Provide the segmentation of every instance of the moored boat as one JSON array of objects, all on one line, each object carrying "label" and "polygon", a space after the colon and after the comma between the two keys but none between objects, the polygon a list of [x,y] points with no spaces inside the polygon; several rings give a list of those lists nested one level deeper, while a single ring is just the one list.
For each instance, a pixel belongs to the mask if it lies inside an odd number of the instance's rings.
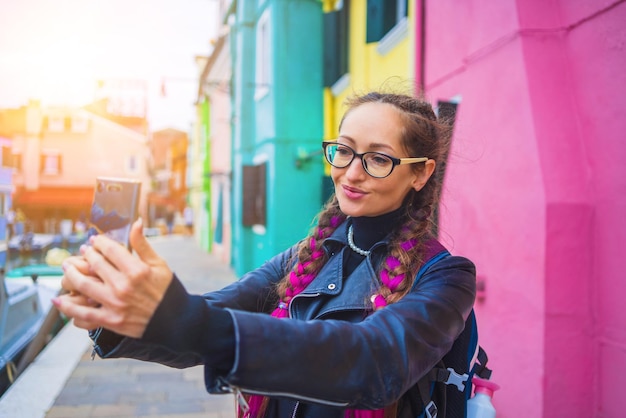
[{"label": "moored boat", "polygon": [[86,238],[63,239],[58,236],[43,234],[31,234],[27,236],[15,236],[7,244],[0,244],[0,262],[4,261],[5,268],[1,271],[0,314],[0,394],[1,396],[15,379],[43,348],[50,338],[58,332],[64,324],[51,303],[51,299],[61,291],[61,280],[63,273],[60,265],[64,256],[75,254]]}]

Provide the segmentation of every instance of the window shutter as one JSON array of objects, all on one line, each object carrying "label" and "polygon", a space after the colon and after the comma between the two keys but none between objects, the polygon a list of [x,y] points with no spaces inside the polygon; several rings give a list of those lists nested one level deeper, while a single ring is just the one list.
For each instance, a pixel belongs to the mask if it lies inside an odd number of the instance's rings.
[{"label": "window shutter", "polygon": [[266,175],[267,163],[262,163],[264,164],[251,166],[243,166],[243,226],[266,225]]},{"label": "window shutter", "polygon": [[21,154],[14,154],[12,155],[13,159],[13,166],[17,171],[21,171]]},{"label": "window shutter", "polygon": [[343,2],[343,7],[337,12],[339,13],[338,20],[338,38],[339,42],[338,47],[338,54],[337,59],[339,63],[339,77],[349,72],[349,29],[350,21],[349,23],[350,9],[350,1],[347,0]]},{"label": "window shutter", "polygon": [[338,20],[338,11],[325,13],[323,23],[324,49],[324,87],[332,86],[340,77],[339,70],[338,49],[339,51]]},{"label": "window shutter", "polygon": [[385,32],[384,29],[384,0],[367,0],[366,30],[366,43],[378,42],[383,36]]},{"label": "window shutter", "polygon": [[323,28],[324,34],[324,87],[330,87],[349,71],[348,65],[349,59],[349,1],[344,1],[342,9],[324,14]]},{"label": "window shutter", "polygon": [[[398,24],[401,18],[407,16],[408,10],[408,0],[367,0],[366,43],[378,42],[392,29]],[[401,9],[398,7],[402,1]]]},{"label": "window shutter", "polygon": [[13,167],[12,160],[12,158],[11,147],[6,146],[2,146],[2,151],[1,149],[2,155],[2,167],[5,168],[9,168]]}]

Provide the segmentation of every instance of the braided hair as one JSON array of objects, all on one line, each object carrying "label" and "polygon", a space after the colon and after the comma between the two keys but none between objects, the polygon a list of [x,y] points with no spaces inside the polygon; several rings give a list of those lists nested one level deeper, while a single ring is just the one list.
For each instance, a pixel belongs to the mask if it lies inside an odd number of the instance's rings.
[{"label": "braided hair", "polygon": [[[410,190],[404,200],[402,206],[404,210],[397,228],[391,232],[388,249],[388,254],[379,267],[380,286],[371,299],[373,312],[399,300],[410,291],[415,276],[424,259],[425,253],[425,243],[431,235],[432,213],[437,202],[440,187],[436,167],[434,172],[420,191]],[[346,102],[348,109],[342,118],[342,123],[350,111],[366,103],[386,103],[392,105],[398,110],[403,122],[402,143],[408,155],[426,156],[438,162],[442,159],[448,137],[446,130],[447,124],[438,122],[431,105],[426,101],[407,95],[373,92],[367,94],[350,98]],[[313,280],[326,262],[328,257],[322,247],[323,243],[347,217],[341,210],[337,198],[333,195],[317,217],[317,221],[309,236],[300,242],[295,253],[296,260],[294,267],[277,285],[278,305],[271,315],[279,318],[288,317],[289,306],[294,297],[305,289]],[[249,401],[249,411],[244,417],[259,418],[263,416],[269,399],[261,396],[250,396]],[[382,416],[395,416],[396,404],[379,411]],[[347,410],[346,417],[359,417],[359,410]],[[416,164],[412,166],[414,170],[424,170],[424,165]]]}]

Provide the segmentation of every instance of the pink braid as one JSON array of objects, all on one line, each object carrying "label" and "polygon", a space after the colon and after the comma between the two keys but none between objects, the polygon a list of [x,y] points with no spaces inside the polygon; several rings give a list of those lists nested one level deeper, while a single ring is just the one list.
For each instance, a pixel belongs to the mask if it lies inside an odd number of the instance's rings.
[{"label": "pink braid", "polygon": [[406,241],[401,244],[401,247],[403,250],[408,252],[410,250],[417,244],[417,241],[415,239],[411,239],[407,241]]},{"label": "pink braid", "polygon": [[[386,258],[385,263],[389,269],[382,269],[380,273],[380,278],[383,285],[384,285],[393,293],[404,279],[406,274],[402,273],[394,277],[390,277],[389,270],[393,270],[401,265],[401,262],[394,256],[391,255]],[[372,297],[372,301],[375,311],[387,306],[387,300],[382,294],[376,294]],[[407,247],[412,248],[414,245],[411,240],[400,245],[404,249]],[[404,245],[408,243],[410,245]]]},{"label": "pink braid", "polygon": [[249,411],[245,414],[244,414],[243,418],[257,418],[259,412],[261,408],[264,398],[263,396],[262,396],[255,395],[250,397],[248,401]]}]

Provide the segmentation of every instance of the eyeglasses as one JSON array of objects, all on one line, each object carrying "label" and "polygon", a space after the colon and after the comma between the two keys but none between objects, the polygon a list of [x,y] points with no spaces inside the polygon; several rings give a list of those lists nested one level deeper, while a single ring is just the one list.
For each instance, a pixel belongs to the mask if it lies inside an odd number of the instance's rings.
[{"label": "eyeglasses", "polygon": [[323,141],[322,146],[324,150],[325,157],[329,164],[336,168],[344,168],[350,165],[355,157],[360,158],[364,169],[369,175],[375,178],[385,178],[391,174],[396,165],[410,164],[426,162],[428,157],[412,158],[395,158],[385,154],[377,152],[367,152],[359,154],[355,150],[348,146],[334,141]]}]

